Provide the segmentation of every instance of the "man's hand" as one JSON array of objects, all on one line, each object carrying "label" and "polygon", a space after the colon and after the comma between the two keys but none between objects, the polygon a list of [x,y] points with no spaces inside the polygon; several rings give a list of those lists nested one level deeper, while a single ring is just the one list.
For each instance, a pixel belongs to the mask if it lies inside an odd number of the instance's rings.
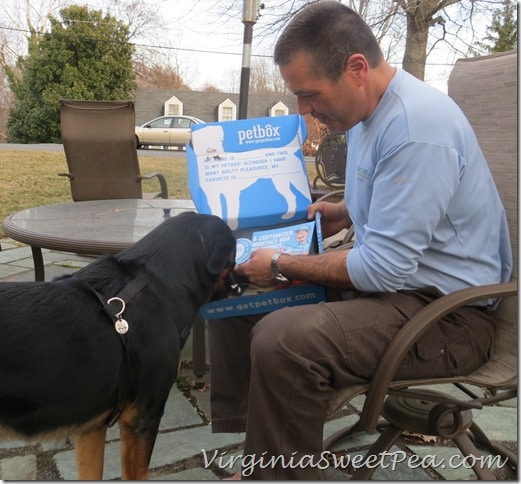
[{"label": "man's hand", "polygon": [[316,202],[308,206],[307,211],[308,220],[314,220],[316,212],[321,212],[321,225],[323,237],[326,238],[336,234],[345,228],[347,228],[352,224],[344,201],[342,201],[335,203],[328,202],[326,201]]},{"label": "man's hand", "polygon": [[274,284],[271,278],[271,259],[273,255],[277,253],[276,249],[263,248],[253,251],[248,262],[246,262],[235,267],[234,271],[236,275],[245,277],[252,283],[261,287],[266,287],[273,286]]}]

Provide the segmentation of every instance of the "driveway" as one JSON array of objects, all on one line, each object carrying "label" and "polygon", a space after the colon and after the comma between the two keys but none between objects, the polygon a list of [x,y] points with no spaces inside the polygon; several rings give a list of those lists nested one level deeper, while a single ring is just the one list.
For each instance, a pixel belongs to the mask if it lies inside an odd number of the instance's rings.
[{"label": "driveway", "polygon": [[[63,145],[61,144],[44,143],[38,144],[20,144],[0,143],[0,150],[26,150],[59,152],[63,152]],[[182,151],[178,151],[174,149],[170,150],[165,150],[158,148],[156,149],[138,149],[138,156],[152,156],[157,157],[180,158],[186,158],[186,152]]]}]

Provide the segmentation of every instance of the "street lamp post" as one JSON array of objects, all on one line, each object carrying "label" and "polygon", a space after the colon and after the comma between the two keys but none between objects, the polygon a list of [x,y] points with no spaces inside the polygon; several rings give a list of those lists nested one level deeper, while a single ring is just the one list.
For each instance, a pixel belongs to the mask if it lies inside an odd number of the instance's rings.
[{"label": "street lamp post", "polygon": [[264,8],[263,4],[259,4],[259,0],[244,0],[243,5],[243,18],[244,28],[243,49],[239,97],[239,110],[238,119],[247,119],[248,99],[251,62],[251,58],[253,31],[253,26],[257,21],[259,8]]}]

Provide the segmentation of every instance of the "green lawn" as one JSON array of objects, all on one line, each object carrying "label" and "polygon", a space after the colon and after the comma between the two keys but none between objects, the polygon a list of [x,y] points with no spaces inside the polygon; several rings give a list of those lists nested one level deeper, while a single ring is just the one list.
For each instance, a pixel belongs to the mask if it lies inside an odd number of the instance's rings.
[{"label": "green lawn", "polygon": [[[4,150],[0,150],[0,221],[3,221],[6,216],[14,212],[30,207],[72,201],[69,182],[67,178],[57,174],[68,171],[64,153],[55,152]],[[186,160],[180,158],[170,158],[143,156],[139,157],[141,173],[159,172],[165,176],[168,185],[170,198],[179,199],[190,198],[187,182]],[[143,186],[145,192],[158,190],[157,179],[145,180]],[[314,168],[308,166],[310,179],[315,175]],[[0,225],[0,236],[4,235]]]}]

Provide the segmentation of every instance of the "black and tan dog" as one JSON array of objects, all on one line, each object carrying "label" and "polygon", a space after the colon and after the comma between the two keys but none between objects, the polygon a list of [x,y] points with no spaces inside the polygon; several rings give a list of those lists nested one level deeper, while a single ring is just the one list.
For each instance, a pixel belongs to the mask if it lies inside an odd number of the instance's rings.
[{"label": "black and tan dog", "polygon": [[166,400],[176,377],[182,347],[200,306],[225,289],[225,278],[234,266],[235,240],[230,229],[219,217],[184,213],[167,220],[130,248],[116,255],[101,258],[70,276],[50,282],[0,283],[0,438],[42,439],[75,435],[79,479],[102,479],[106,427],[117,421],[120,427],[122,448],[122,478],[146,480],[149,463]]}]

